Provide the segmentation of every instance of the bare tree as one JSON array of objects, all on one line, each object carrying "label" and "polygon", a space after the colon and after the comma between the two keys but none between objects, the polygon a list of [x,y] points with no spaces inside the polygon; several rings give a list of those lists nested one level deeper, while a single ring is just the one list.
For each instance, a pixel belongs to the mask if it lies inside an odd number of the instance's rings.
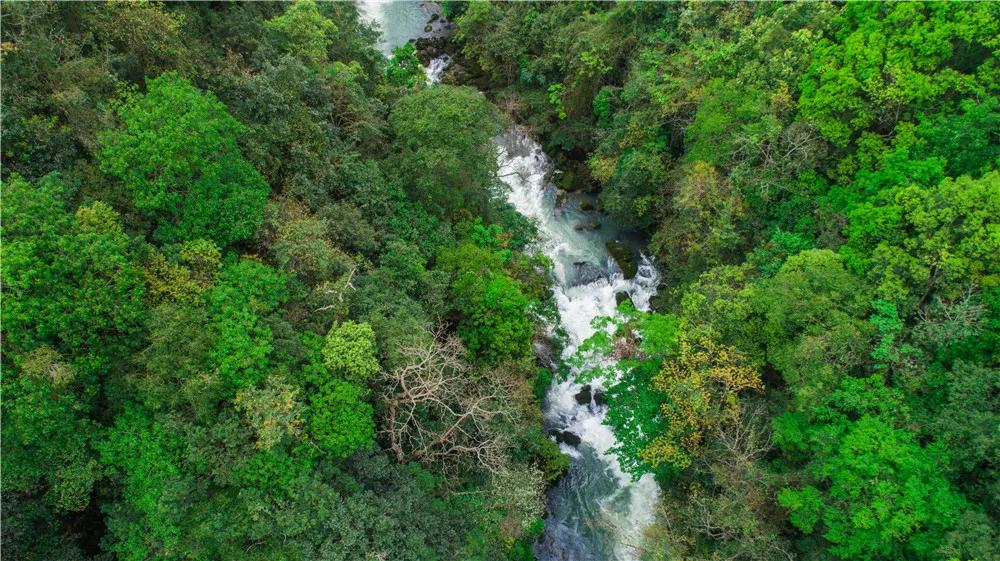
[{"label": "bare tree", "polygon": [[516,404],[511,401],[517,389],[510,376],[496,375],[473,379],[468,365],[463,358],[465,351],[458,339],[439,330],[430,343],[403,347],[404,365],[384,374],[385,388],[382,398],[387,410],[384,427],[381,432],[398,461],[403,462],[415,460],[425,464],[435,464],[447,471],[463,466],[476,465],[495,473],[506,468],[506,451],[512,446],[507,428],[514,422]]}]

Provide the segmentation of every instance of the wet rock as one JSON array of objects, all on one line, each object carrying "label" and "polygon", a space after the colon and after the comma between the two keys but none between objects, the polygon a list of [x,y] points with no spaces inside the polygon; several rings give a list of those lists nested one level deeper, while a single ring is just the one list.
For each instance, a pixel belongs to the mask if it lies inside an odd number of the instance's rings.
[{"label": "wet rock", "polygon": [[616,307],[626,301],[631,301],[631,296],[626,292],[619,292],[615,294],[616,303]]},{"label": "wet rock", "polygon": [[469,72],[462,64],[453,62],[445,71],[442,82],[447,84],[458,85],[466,84],[472,81],[473,77]]},{"label": "wet rock", "polygon": [[430,18],[428,23],[432,23],[436,21],[440,18],[440,14],[437,13],[433,13]]},{"label": "wet rock", "polygon": [[556,197],[555,201],[556,207],[561,207],[565,202],[567,197],[567,193],[565,190],[557,188],[555,192],[555,197]]},{"label": "wet rock", "polygon": [[561,189],[569,192],[576,191],[577,187],[575,177],[575,173],[571,170],[563,170],[557,181],[557,186]]},{"label": "wet rock", "polygon": [[605,392],[601,391],[597,391],[594,395],[594,401],[596,405],[602,407],[607,405],[607,398]]},{"label": "wet rock", "polygon": [[424,27],[424,32],[427,33],[431,33],[433,30],[433,26],[429,24]]},{"label": "wet rock", "polygon": [[663,285],[658,287],[658,292],[650,300],[650,307],[652,311],[664,313],[670,309],[671,299],[668,292]]},{"label": "wet rock", "polygon": [[580,391],[574,396],[577,402],[582,405],[591,403],[592,397],[592,390],[590,384],[583,386]]},{"label": "wet rock", "polygon": [[552,431],[552,435],[555,437],[557,442],[567,444],[574,447],[578,446],[583,441],[579,436],[569,431],[562,430],[564,431]]},{"label": "wet rock", "polygon": [[574,268],[572,277],[570,280],[570,286],[576,286],[590,284],[600,279],[605,277],[604,271],[595,264],[584,261],[574,262]]},{"label": "wet rock", "polygon": [[580,202],[580,210],[586,212],[597,210],[593,202],[587,199],[585,199]]},{"label": "wet rock", "polygon": [[446,54],[448,50],[448,42],[447,38],[438,36],[439,37],[421,37],[410,41],[413,42],[419,59],[425,66],[433,59]]},{"label": "wet rock", "polygon": [[574,226],[575,230],[580,231],[592,231],[600,229],[602,225],[600,220],[591,221],[579,223]]},{"label": "wet rock", "polygon": [[606,243],[607,250],[614,259],[623,273],[625,278],[629,279],[634,277],[638,270],[638,265],[633,252],[628,246],[620,242],[608,240]]}]

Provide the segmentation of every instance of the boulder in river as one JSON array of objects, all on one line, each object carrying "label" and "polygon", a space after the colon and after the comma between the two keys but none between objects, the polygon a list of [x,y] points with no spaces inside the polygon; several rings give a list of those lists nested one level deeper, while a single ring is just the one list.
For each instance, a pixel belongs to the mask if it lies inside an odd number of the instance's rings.
[{"label": "boulder in river", "polygon": [[578,403],[582,405],[591,403],[592,397],[592,389],[589,384],[583,386],[579,392],[575,396],[575,398]]},{"label": "boulder in river", "polygon": [[552,431],[552,434],[558,443],[564,443],[574,447],[579,445],[583,440],[577,435],[569,431],[563,430],[561,431]]},{"label": "boulder in river", "polygon": [[616,303],[616,307],[626,301],[630,300],[631,296],[626,292],[619,292],[615,294]]},{"label": "boulder in river", "polygon": [[629,279],[634,277],[638,270],[638,265],[633,250],[621,242],[608,240],[605,245],[609,253],[614,259],[623,273],[625,278]]},{"label": "boulder in river", "polygon": [[597,406],[606,406],[608,402],[607,403],[607,398],[605,392],[601,391],[594,392],[594,401]]},{"label": "boulder in river", "polygon": [[569,281],[570,286],[577,286],[590,284],[600,279],[605,277],[604,271],[595,264],[584,261],[574,262],[573,274]]}]

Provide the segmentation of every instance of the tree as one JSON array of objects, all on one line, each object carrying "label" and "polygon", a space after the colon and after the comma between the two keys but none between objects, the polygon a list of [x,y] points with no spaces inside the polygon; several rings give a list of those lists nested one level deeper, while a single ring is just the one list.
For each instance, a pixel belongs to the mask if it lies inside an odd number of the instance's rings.
[{"label": "tree", "polygon": [[703,340],[694,345],[681,336],[677,358],[666,362],[660,372],[652,377],[652,387],[664,396],[659,410],[665,421],[664,433],[655,436],[640,452],[641,459],[655,468],[664,462],[678,469],[685,468],[702,453],[707,438],[717,427],[737,421],[740,408],[737,394],[745,390],[763,391],[763,385],[758,372],[744,363],[736,350],[730,347],[720,346],[708,340]]},{"label": "tree", "polygon": [[49,345],[79,370],[83,384],[91,396],[96,395],[100,378],[114,365],[123,361],[139,345],[145,292],[141,272],[135,261],[130,240],[121,228],[117,213],[104,203],[98,202],[78,209],[75,215],[66,211],[65,189],[58,175],[50,175],[33,186],[16,175],[4,184],[3,224],[4,260],[4,352],[14,358],[45,345]]},{"label": "tree", "polygon": [[697,271],[708,265],[720,264],[741,241],[736,229],[736,224],[743,212],[743,204],[738,191],[707,162],[700,161],[692,164],[671,199],[671,208],[666,219],[655,233],[651,245],[656,252],[674,262],[684,264],[686,269]]},{"label": "tree", "polygon": [[207,295],[207,309],[214,340],[207,356],[216,370],[223,395],[234,395],[238,390],[263,381],[267,377],[270,355],[272,351],[272,330],[266,319],[287,297],[286,278],[272,268],[250,259],[242,259],[224,266],[217,283]]},{"label": "tree", "polygon": [[333,375],[354,384],[364,384],[381,369],[376,358],[376,345],[374,332],[369,324],[347,321],[339,325],[332,327],[326,336],[322,351],[324,363]]},{"label": "tree", "polygon": [[795,406],[808,408],[836,386],[844,373],[869,359],[869,333],[871,326],[862,319],[868,313],[865,285],[855,276],[845,269],[842,257],[828,250],[807,250],[790,257],[773,277],[767,280],[755,294],[754,304],[765,319],[764,329],[768,360],[779,369],[795,400]]},{"label": "tree", "polygon": [[257,449],[271,450],[287,435],[298,436],[302,428],[302,413],[303,407],[300,401],[298,388],[277,377],[270,377],[263,386],[251,386],[238,392],[232,404],[243,414],[246,421],[257,435],[256,444]]},{"label": "tree", "polygon": [[[666,361],[676,356],[679,347],[680,321],[672,315],[640,312],[628,301],[619,307],[619,316],[612,318],[601,318],[593,324],[597,329],[595,334],[582,343],[569,364],[581,370],[576,379],[584,383],[598,376],[610,382],[607,390],[608,410],[603,423],[611,427],[618,442],[613,450],[623,470],[635,477],[653,470],[644,453],[658,437],[666,432],[669,419],[662,415],[661,408],[667,401],[667,396],[653,381]],[[601,365],[614,364],[610,369]]]},{"label": "tree", "polygon": [[337,30],[336,25],[322,14],[313,0],[297,0],[289,4],[284,14],[268,20],[265,24],[266,29],[275,35],[275,41],[281,49],[299,58],[309,66],[317,67],[328,60],[328,50],[333,42],[333,35]]},{"label": "tree", "polygon": [[492,138],[499,130],[496,114],[484,97],[472,88],[440,85],[401,98],[392,109],[389,119],[395,136],[390,171],[404,187],[412,200],[422,203],[440,216],[451,217],[464,207],[488,212],[497,188],[497,162]]},{"label": "tree", "polygon": [[464,272],[454,281],[453,290],[457,306],[463,315],[458,331],[470,352],[487,362],[497,362],[507,358],[517,358],[530,354],[530,343],[534,333],[534,326],[529,314],[529,299],[523,295],[515,281],[502,274],[480,277],[471,272]]},{"label": "tree", "polygon": [[386,76],[391,83],[408,88],[421,84],[427,79],[424,69],[416,53],[416,48],[414,44],[409,42],[397,47],[392,50],[392,55],[386,67]]},{"label": "tree", "polygon": [[23,494],[26,498],[33,494],[43,495],[48,506],[57,512],[83,511],[90,502],[93,485],[101,476],[91,445],[98,433],[97,425],[88,417],[93,405],[89,402],[92,391],[77,389],[81,385],[75,369],[50,347],[41,347],[20,358],[20,368],[5,375],[3,409],[4,418],[3,433],[5,448],[2,460],[5,491]]},{"label": "tree", "polygon": [[348,382],[333,380],[320,394],[312,396],[310,402],[310,432],[320,446],[336,457],[347,457],[359,450],[370,448],[373,443],[375,432],[372,407],[361,398],[368,392]]},{"label": "tree", "polygon": [[762,402],[741,403],[741,412],[733,422],[718,427],[714,430],[703,454],[681,475],[672,479],[661,500],[654,524],[647,530],[648,540],[645,548],[653,554],[653,559],[669,559],[671,554],[691,559],[727,558],[755,561],[794,560],[795,549],[784,534],[785,521],[776,514],[775,495],[777,482],[762,460],[773,448]]},{"label": "tree", "polygon": [[354,260],[329,239],[327,221],[312,215],[304,205],[292,199],[283,197],[274,203],[268,203],[261,235],[267,246],[271,248],[278,266],[283,270],[294,274],[306,283],[313,284],[328,281],[337,276],[345,273],[355,266]]},{"label": "tree", "polygon": [[435,337],[429,344],[410,347],[401,350],[408,360],[405,365],[385,373],[382,400],[386,408],[382,433],[387,440],[391,452],[399,462],[416,461],[430,465],[436,465],[451,471],[464,466],[496,471],[506,466],[506,452],[512,445],[509,432],[503,424],[513,422],[515,410],[510,402],[516,389],[501,371],[479,380],[472,380],[461,343],[452,335]]},{"label": "tree", "polygon": [[994,10],[986,5],[948,5],[920,4],[896,5],[847,5],[837,18],[835,37],[817,41],[812,52],[812,64],[801,80],[800,111],[806,119],[816,123],[825,137],[838,146],[845,146],[860,132],[876,125],[888,132],[900,118],[915,110],[929,110],[963,95],[969,95],[988,87],[979,74],[990,64],[990,46],[998,31],[998,19]]},{"label": "tree", "polygon": [[923,305],[931,295],[938,294],[946,298],[956,298],[968,286],[991,286],[1000,280],[1000,207],[1000,173],[992,172],[977,180],[966,176],[955,179],[947,178],[935,188],[910,187],[889,191],[876,203],[864,205],[852,212],[847,230],[848,243],[843,252],[851,268],[866,275],[876,284],[879,297],[896,303],[908,313]]},{"label": "tree", "polygon": [[173,73],[166,73],[147,82],[147,93],[128,95],[115,109],[124,127],[101,134],[98,156],[102,170],[121,179],[132,195],[136,207],[148,214],[156,224],[154,239],[167,243],[203,238],[212,240],[221,247],[249,238],[260,225],[269,188],[262,177],[243,156],[236,139],[245,129],[211,93],[203,93],[187,80]]},{"label": "tree", "polygon": [[112,509],[108,530],[114,538],[109,547],[120,558],[127,561],[138,561],[152,557],[167,556],[181,544],[183,534],[180,519],[187,503],[184,499],[192,475],[182,472],[182,459],[186,444],[182,433],[164,419],[156,419],[139,407],[130,406],[118,416],[106,439],[100,444],[101,462],[119,472],[125,504]]},{"label": "tree", "polygon": [[791,451],[802,450],[811,460],[806,466],[814,484],[782,490],[778,497],[780,503],[791,511],[791,523],[808,535],[820,528],[823,537],[831,543],[830,552],[841,558],[868,561],[906,558],[933,559],[945,536],[966,507],[965,500],[942,474],[947,457],[939,446],[922,447],[908,430],[901,428],[902,396],[897,390],[885,387],[878,375],[868,378],[846,378],[817,410],[815,423],[804,423],[790,413],[776,420],[777,442]]}]

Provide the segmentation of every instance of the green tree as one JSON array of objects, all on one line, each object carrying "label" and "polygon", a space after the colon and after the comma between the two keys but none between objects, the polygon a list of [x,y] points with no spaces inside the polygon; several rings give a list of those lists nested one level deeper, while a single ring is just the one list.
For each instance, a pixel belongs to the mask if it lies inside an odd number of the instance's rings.
[{"label": "green tree", "polygon": [[4,342],[5,354],[11,359],[44,345],[50,345],[81,372],[82,382],[94,396],[97,390],[98,377],[123,360],[138,346],[144,314],[143,306],[144,288],[141,271],[134,261],[131,242],[119,223],[117,213],[104,203],[99,202],[80,208],[75,215],[67,212],[63,184],[58,176],[51,174],[34,186],[15,175],[3,185]]},{"label": "green tree", "polygon": [[790,509],[793,524],[807,534],[818,530],[831,545],[829,550],[839,558],[869,561],[906,558],[933,559],[944,538],[966,507],[966,501],[942,474],[948,458],[940,446],[922,447],[911,432],[901,427],[905,412],[900,391],[885,387],[878,375],[868,378],[846,378],[816,411],[816,421],[811,423],[788,413],[776,421],[776,441],[788,450],[804,452],[811,461],[806,465],[814,485],[784,489],[778,496],[779,503]]},{"label": "green tree", "polygon": [[867,275],[876,285],[879,297],[898,304],[902,310],[909,312],[921,305],[933,294],[955,299],[968,285],[993,286],[1000,282],[1000,198],[1000,173],[992,172],[977,180],[966,176],[942,181],[936,188],[910,187],[888,191],[876,202],[864,205],[853,211],[847,229],[848,243],[842,251],[852,269]]},{"label": "green tree", "polygon": [[[604,421],[614,432],[618,445],[613,449],[623,469],[635,478],[654,469],[649,460],[656,459],[646,453],[656,439],[667,433],[669,420],[663,415],[662,407],[669,404],[663,385],[654,382],[665,362],[676,356],[679,348],[680,320],[672,315],[640,312],[627,301],[619,309],[621,316],[617,318],[601,318],[594,324],[599,330],[580,345],[577,355],[573,359],[573,365],[583,369],[578,381],[586,381],[595,375],[616,380],[607,389],[608,410]],[[617,366],[610,372],[593,364],[606,364],[609,357],[617,360]]]},{"label": "green tree", "polygon": [[375,431],[372,407],[361,398],[368,392],[348,382],[334,380],[318,395],[312,397],[310,405],[310,432],[320,446],[336,457],[347,457],[359,450],[372,447]]},{"label": "green tree", "polygon": [[215,368],[221,388],[225,395],[234,395],[238,390],[263,381],[268,374],[270,356],[273,349],[272,330],[267,319],[287,297],[286,278],[271,268],[251,259],[242,259],[225,266],[220,274],[218,282],[207,295],[207,311],[214,340],[207,356]]},{"label": "green tree", "polygon": [[952,4],[914,3],[910,4],[850,4],[837,16],[835,37],[818,41],[813,48],[811,66],[801,80],[800,110],[803,117],[817,124],[826,138],[840,146],[846,146],[858,133],[878,124],[884,130],[890,130],[897,120],[913,111],[930,110],[959,96],[974,95],[988,88],[990,57],[1000,25],[994,7],[982,4]]},{"label": "green tree", "polygon": [[347,321],[331,328],[325,338],[322,350],[323,362],[333,375],[354,384],[363,385],[381,369],[376,357],[377,353],[375,336],[374,332],[369,324]]},{"label": "green tree", "polygon": [[530,355],[530,341],[534,334],[534,326],[528,311],[530,301],[521,291],[515,281],[502,274],[481,277],[471,272],[464,272],[454,281],[453,290],[457,305],[462,315],[458,331],[470,352],[488,362],[497,362],[506,358],[518,358]]},{"label": "green tree", "polygon": [[147,82],[147,93],[128,96],[115,110],[124,127],[101,134],[98,156],[102,170],[121,179],[132,195],[136,207],[148,214],[156,224],[154,238],[161,242],[177,242],[199,238],[211,239],[221,246],[249,238],[260,225],[269,187],[257,171],[243,156],[236,139],[245,129],[212,94],[199,91],[191,82],[172,73],[167,73]]},{"label": "green tree", "polygon": [[869,333],[871,326],[861,318],[867,317],[868,307],[865,285],[844,267],[844,258],[828,250],[807,250],[790,257],[774,276],[763,283],[760,290],[755,292],[754,305],[765,318],[764,331],[768,360],[777,367],[793,395],[796,407],[810,407],[835,387],[844,373],[865,363],[869,357]]},{"label": "green tree", "polygon": [[299,58],[309,66],[316,67],[328,60],[328,50],[333,42],[333,36],[337,29],[336,25],[322,14],[313,0],[297,0],[287,6],[285,13],[267,21],[264,27],[274,34],[279,48]]},{"label": "green tree", "polygon": [[408,42],[393,49],[391,57],[386,67],[386,76],[390,82],[396,85],[411,88],[424,82],[426,78],[425,70],[417,56],[415,44]]},{"label": "green tree", "polygon": [[393,108],[389,118],[395,137],[390,170],[414,201],[418,201],[443,217],[451,217],[464,208],[488,212],[497,187],[497,161],[492,138],[499,130],[495,111],[481,94],[472,88],[440,85],[401,98]]}]

